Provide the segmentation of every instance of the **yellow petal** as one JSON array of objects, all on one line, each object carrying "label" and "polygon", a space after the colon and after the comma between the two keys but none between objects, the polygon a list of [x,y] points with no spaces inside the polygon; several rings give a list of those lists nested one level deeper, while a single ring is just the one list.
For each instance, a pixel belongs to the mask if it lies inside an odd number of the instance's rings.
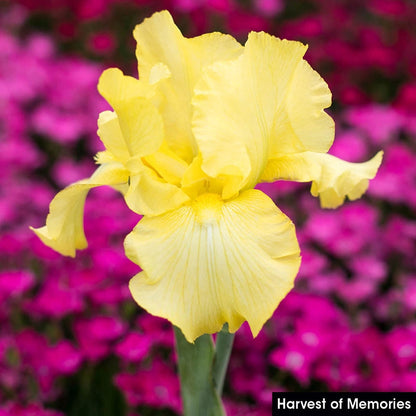
[{"label": "yellow petal", "polygon": [[85,200],[88,192],[91,188],[103,185],[117,185],[128,181],[128,173],[125,168],[117,163],[109,163],[99,167],[89,179],[82,180],[69,186],[57,194],[50,204],[50,210],[46,220],[46,226],[37,229],[31,228],[38,236],[44,244],[64,255],[74,257],[77,249],[82,249],[88,247],[83,228],[83,215]]},{"label": "yellow petal", "polygon": [[164,179],[168,182],[175,185],[180,185],[183,176],[185,172],[188,167],[188,164],[176,155],[166,144],[167,143],[162,143],[162,145],[158,151],[150,155],[146,156],[144,160],[148,164]]},{"label": "yellow petal", "polygon": [[236,61],[220,62],[206,69],[201,80],[195,88],[195,96],[193,101],[195,108],[193,130],[204,161],[202,168],[211,176],[215,177],[221,174],[241,175],[244,180],[240,186],[249,188],[254,186],[268,160],[272,144],[272,130],[287,93],[291,79],[307,48],[299,42],[282,41],[264,33],[251,33],[244,49],[244,53]]},{"label": "yellow petal", "polygon": [[164,180],[157,176],[153,170],[144,166],[143,168],[130,177],[130,185],[125,197],[126,202],[130,209],[137,213],[144,215],[153,216],[161,214],[179,207],[189,200],[189,196],[178,187],[170,183],[165,182]]},{"label": "yellow petal", "polygon": [[142,157],[153,153],[157,151],[161,145],[164,138],[163,121],[157,110],[149,100],[140,97],[124,101],[115,107],[118,117],[119,123],[122,134],[128,150],[131,157],[138,156]]},{"label": "yellow petal", "polygon": [[241,175],[243,179],[239,186],[243,189],[254,187],[266,165],[269,158],[278,153],[290,153],[308,150],[320,151],[329,148],[333,138],[333,120],[322,110],[331,103],[331,94],[325,82],[319,76],[302,58],[306,50],[306,46],[298,42],[282,40],[264,33],[251,33],[245,46],[243,54],[237,60],[226,62],[219,62],[204,70],[200,82],[196,85],[193,103],[195,108],[193,130],[204,161],[202,168],[211,176],[215,177],[221,174]]},{"label": "yellow petal", "polygon": [[307,182],[312,181],[311,194],[320,197],[321,206],[325,208],[335,208],[342,204],[346,196],[351,200],[359,199],[368,188],[369,179],[374,178],[381,163],[383,152],[379,152],[369,161],[362,163],[350,163],[324,153],[304,152],[303,153],[284,155],[278,158],[272,159],[267,166],[262,176],[261,180],[265,182],[270,182],[281,179],[302,182]]},{"label": "yellow petal", "polygon": [[114,159],[123,163],[129,159],[130,153],[121,131],[118,118],[116,113],[111,111],[105,111],[100,113],[98,120],[98,130],[97,132],[106,149],[111,155],[106,154],[106,155],[101,154],[99,157],[106,162],[112,155]]},{"label": "yellow petal", "polygon": [[124,75],[122,71],[117,68],[110,68],[105,70],[100,77],[98,84],[98,91],[107,101],[110,105],[114,108],[121,103],[137,97],[147,97],[153,93],[153,89],[149,88],[148,84],[144,83],[133,77]]},{"label": "yellow petal", "polygon": [[168,78],[172,75],[168,67],[164,64],[160,62],[150,68],[149,78],[148,80],[150,85],[152,85],[156,84],[160,81]]},{"label": "yellow petal", "polygon": [[191,119],[192,115],[191,100],[194,86],[200,76],[201,68],[218,60],[232,59],[242,52],[242,46],[230,36],[217,33],[213,33],[189,39],[183,37],[168,11],[163,11],[155,14],[136,27],[133,34],[137,42],[136,54],[138,59],[140,79],[151,83],[154,76],[155,65],[164,64],[171,75],[158,85],[159,92],[164,99],[164,104],[161,113],[164,119],[166,131],[169,132],[168,141],[169,146],[183,159],[189,163],[198,152],[191,129]]},{"label": "yellow petal", "polygon": [[274,138],[271,151],[271,157],[283,152],[300,151],[327,152],[331,146],[333,142],[335,130],[335,125],[333,119],[323,110],[331,105],[331,93],[327,84],[320,76],[317,72],[313,70],[305,60],[301,60],[297,66],[292,78],[288,92],[287,99],[283,104],[283,109],[277,113],[277,116],[272,134]]},{"label": "yellow petal", "polygon": [[[126,161],[129,157],[140,156],[145,156],[150,154],[156,152],[162,143],[164,134],[163,127],[163,121],[157,110],[150,100],[139,96],[132,96],[128,92],[122,93],[123,88],[127,88],[129,83],[114,90],[106,90],[106,98],[114,108],[115,112],[105,111],[100,114],[98,121],[98,134],[106,147],[120,162]],[[130,77],[121,77],[129,79]]]},{"label": "yellow petal", "polygon": [[193,202],[171,212],[152,218],[144,217],[125,241],[126,255],[144,270],[130,281],[130,290],[137,303],[154,315],[169,319],[172,323],[180,327],[186,338],[191,342],[202,334],[218,332],[227,321],[231,332],[235,332],[246,319],[255,337],[263,325],[292,287],[300,262],[299,249],[293,224],[274,204],[272,200],[258,190],[248,190],[232,201],[223,202],[217,194],[203,194]]}]

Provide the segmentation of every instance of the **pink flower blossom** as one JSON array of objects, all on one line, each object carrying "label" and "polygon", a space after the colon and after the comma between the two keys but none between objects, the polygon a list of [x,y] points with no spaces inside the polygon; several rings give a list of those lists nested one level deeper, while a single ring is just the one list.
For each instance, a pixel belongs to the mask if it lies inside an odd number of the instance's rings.
[{"label": "pink flower blossom", "polygon": [[25,292],[32,288],[35,282],[33,274],[29,271],[20,270],[22,271],[10,271],[0,272],[0,297],[12,296],[12,297],[20,295]]},{"label": "pink flower blossom", "polygon": [[153,344],[152,338],[146,334],[142,334],[135,332],[130,332],[123,340],[118,343],[115,350],[116,354],[124,360],[132,362],[139,362],[145,358],[148,355]]}]

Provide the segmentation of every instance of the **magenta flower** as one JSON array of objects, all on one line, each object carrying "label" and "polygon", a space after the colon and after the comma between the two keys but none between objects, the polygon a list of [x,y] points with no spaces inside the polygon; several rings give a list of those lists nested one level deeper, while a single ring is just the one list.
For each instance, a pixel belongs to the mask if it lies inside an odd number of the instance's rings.
[{"label": "magenta flower", "polygon": [[152,338],[146,334],[142,334],[135,332],[130,332],[123,340],[118,343],[115,349],[116,354],[121,358],[126,361],[131,362],[139,362],[145,358],[149,353],[153,344]]}]

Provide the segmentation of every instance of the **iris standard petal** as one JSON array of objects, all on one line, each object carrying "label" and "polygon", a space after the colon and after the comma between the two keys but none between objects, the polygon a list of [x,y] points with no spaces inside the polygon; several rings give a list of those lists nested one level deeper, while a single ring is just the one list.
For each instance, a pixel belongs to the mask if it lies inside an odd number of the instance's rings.
[{"label": "iris standard petal", "polygon": [[105,185],[119,185],[128,181],[128,173],[126,169],[118,163],[109,163],[100,166],[90,178],[75,183],[69,186],[57,194],[50,204],[49,213],[46,220],[46,225],[40,228],[31,228],[42,241],[46,245],[64,255],[74,257],[77,249],[82,249],[87,247],[87,243],[84,232],[83,225],[83,216],[85,200],[89,190],[94,187]]},{"label": "iris standard petal", "polygon": [[359,199],[368,188],[369,179],[374,178],[381,163],[383,152],[379,151],[373,158],[366,162],[362,163],[352,163],[344,161],[332,155],[322,153],[306,152],[286,155],[270,160],[265,170],[261,179],[264,182],[272,182],[281,179],[302,182],[307,182],[312,181],[311,194],[320,197],[321,206],[325,208],[336,208],[344,202],[346,195],[351,200]]},{"label": "iris standard petal", "polygon": [[101,74],[98,86],[99,91],[114,109],[116,114],[106,111],[100,115],[98,133],[109,151],[116,155],[112,150],[124,158],[126,152],[129,157],[144,156],[155,152],[160,146],[164,137],[163,126],[163,121],[156,108],[149,98],[153,90],[144,83],[136,79],[125,75],[118,69],[112,68]]},{"label": "iris standard petal", "polygon": [[163,215],[151,218],[144,217],[125,241],[126,255],[144,270],[131,280],[130,289],[135,300],[152,314],[169,319],[174,324],[179,326],[187,339],[192,341],[202,334],[218,332],[226,321],[234,333],[246,319],[255,337],[271,314],[292,287],[300,262],[299,249],[293,224],[275,205],[271,199],[258,190],[248,190],[226,203],[216,194],[203,194],[191,203]]},{"label": "iris standard petal", "polygon": [[307,47],[299,42],[282,40],[267,34],[251,32],[242,55],[236,60],[218,63],[206,68],[200,81],[196,86],[193,101],[194,109],[193,130],[203,158],[203,170],[213,177],[223,174],[240,175],[242,179],[239,188],[246,189],[255,186],[270,157],[278,151],[282,153],[327,149],[332,142],[334,132],[332,119],[322,110],[331,103],[331,95],[326,84],[310,66],[302,59]]},{"label": "iris standard petal", "polygon": [[119,161],[132,170],[133,175],[137,168],[138,164],[141,171],[143,164],[142,160],[166,181],[174,185],[179,185],[183,175],[188,167],[187,163],[178,157],[167,145],[163,140],[163,123],[155,109],[146,105],[143,106],[130,101],[133,106],[132,111],[128,110],[127,113],[132,118],[130,124],[125,117],[124,121],[126,125],[123,133],[120,124],[120,120],[116,113],[111,111],[105,111],[100,114],[98,121],[98,133],[107,150],[96,154],[96,162],[100,164],[113,161]]},{"label": "iris standard petal", "polygon": [[131,157],[138,156],[146,156],[156,152],[161,145],[164,137],[163,121],[156,107],[148,100],[144,98],[138,97],[119,104],[116,108],[116,112],[118,116],[120,128],[125,142]]},{"label": "iris standard petal", "polygon": [[112,111],[105,111],[100,113],[98,120],[98,129],[97,133],[106,148],[106,152],[100,152],[97,162],[101,160],[106,161],[111,157],[115,160],[125,163],[130,157],[129,151],[121,131],[119,121],[116,113]]},{"label": "iris standard petal", "polygon": [[97,86],[99,92],[113,108],[117,107],[119,104],[134,98],[141,97],[149,98],[154,93],[153,89],[148,86],[150,85],[133,77],[124,75],[120,69],[116,68],[110,68],[105,70],[99,78],[98,87]]},{"label": "iris standard petal", "polygon": [[189,163],[198,152],[191,129],[191,122],[192,112],[191,101],[194,86],[200,76],[201,68],[219,60],[226,60],[234,58],[242,52],[242,47],[233,37],[217,33],[213,33],[189,39],[182,36],[180,31],[175,24],[169,12],[163,11],[154,14],[136,27],[133,34],[137,42],[137,48],[136,53],[139,65],[139,78],[151,83],[153,68],[160,63],[164,64],[171,76],[158,85],[158,91],[164,102],[161,112],[164,119],[166,131],[169,132],[168,141],[169,146],[183,159]]},{"label": "iris standard petal", "polygon": [[271,159],[275,155],[284,152],[302,151],[327,152],[333,143],[335,131],[335,124],[333,119],[323,110],[331,106],[332,96],[327,84],[317,72],[313,70],[305,60],[301,60],[294,71],[286,99],[282,105],[282,109],[277,112],[272,134]]}]

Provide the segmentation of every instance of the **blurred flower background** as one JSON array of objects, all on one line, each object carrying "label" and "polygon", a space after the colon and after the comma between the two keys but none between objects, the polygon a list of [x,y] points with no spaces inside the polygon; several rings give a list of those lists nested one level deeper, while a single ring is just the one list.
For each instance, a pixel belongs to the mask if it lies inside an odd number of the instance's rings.
[{"label": "blurred flower background", "polygon": [[229,415],[270,415],[271,391],[416,391],[416,139],[416,7],[413,0],[370,0],[364,4],[357,0],[316,0],[300,1],[278,0],[123,0],[17,0],[0,2],[0,416],[35,416],[180,415],[181,407],[171,325],[140,310],[129,295],[128,282],[138,267],[125,258],[122,241],[139,219],[125,205],[123,199],[111,189],[93,189],[86,205],[86,234],[90,247],[73,259],[65,258],[45,247],[27,227],[43,225],[51,198],[60,189],[73,181],[90,176],[94,168],[91,156],[101,148],[96,132],[97,115],[108,107],[95,89],[102,69],[111,66],[121,67],[126,73],[137,76],[132,29],[155,10],[168,9],[186,36],[217,30],[231,34],[244,43],[249,30],[263,30],[277,36],[309,43],[306,59],[329,82],[334,101],[330,111],[337,124],[335,144],[330,152],[349,161],[364,161],[383,148],[386,157],[366,196],[335,211],[319,209],[319,202],[308,193],[308,185],[282,182],[260,186],[296,224],[303,259],[296,285],[254,342],[246,325],[238,331],[225,388],[225,402]]}]

